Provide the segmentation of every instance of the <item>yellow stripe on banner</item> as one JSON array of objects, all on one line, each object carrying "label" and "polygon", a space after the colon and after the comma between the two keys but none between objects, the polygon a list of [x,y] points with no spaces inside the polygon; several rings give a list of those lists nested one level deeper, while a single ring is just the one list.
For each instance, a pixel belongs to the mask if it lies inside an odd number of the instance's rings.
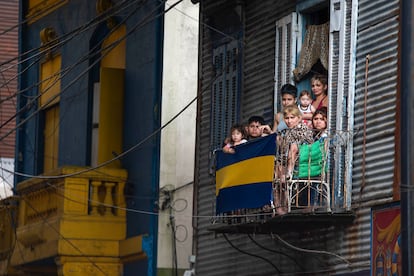
[{"label": "yellow stripe on banner", "polygon": [[228,166],[224,167],[216,172],[216,195],[218,195],[220,189],[249,184],[255,183],[268,182],[273,181],[274,171],[274,158],[273,154],[268,156],[262,156],[245,160]]}]

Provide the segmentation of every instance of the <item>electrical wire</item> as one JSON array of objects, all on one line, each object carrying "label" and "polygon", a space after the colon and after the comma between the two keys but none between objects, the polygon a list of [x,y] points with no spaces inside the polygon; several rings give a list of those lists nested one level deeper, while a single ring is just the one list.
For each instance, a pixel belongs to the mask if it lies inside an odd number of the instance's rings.
[{"label": "electrical wire", "polygon": [[241,253],[245,254],[249,256],[254,257],[261,259],[269,264],[274,268],[277,273],[278,274],[282,273],[281,272],[279,268],[269,260],[268,259],[256,254],[250,253],[241,249],[236,246],[228,239],[227,235],[223,233],[223,236],[230,246]]},{"label": "electrical wire", "polygon": [[178,276],[178,261],[177,256],[176,237],[175,219],[174,216],[172,214],[172,210],[173,210],[170,205],[169,210],[169,215],[170,225],[172,233],[172,263],[173,263],[172,267],[175,276]]},{"label": "electrical wire", "polygon": [[[63,88],[62,88],[60,93],[50,97],[44,104],[44,106],[47,106],[53,102],[56,98],[60,96],[82,77],[84,74],[88,73],[90,69],[94,66],[115,47],[140,27],[142,27],[146,24],[163,14],[160,14],[155,17],[148,19],[148,16],[144,19],[148,21],[141,21],[136,24],[132,29],[128,31],[126,35],[115,41],[105,47],[101,49],[102,53],[100,57],[98,58],[90,65],[84,70],[74,79],[70,82]],[[39,108],[17,124],[15,128],[7,132],[2,136],[0,137],[0,141],[22,126],[36,115],[43,109]],[[39,98],[43,94],[39,94],[32,99],[25,107],[27,108],[31,106],[33,102]],[[58,81],[64,76],[62,76],[56,80],[48,86],[46,90],[48,90]],[[82,62],[78,62],[79,64]]]},{"label": "electrical wire", "polygon": [[[21,90],[14,94],[14,96],[18,95],[33,88],[38,86],[41,83],[45,81],[49,81],[50,79],[60,75],[63,71],[69,72],[71,68],[73,68],[77,65],[89,59],[92,55],[93,51],[97,52],[101,50],[95,47],[95,49],[91,49],[88,55],[82,58],[76,63],[73,65],[61,70],[61,71],[42,81],[36,82],[38,83],[33,84],[25,89]],[[37,56],[37,60],[28,66],[30,67],[35,64],[41,60],[41,55],[46,52],[52,50],[53,47],[56,47],[70,40],[77,35],[81,33],[78,31],[74,31],[72,36],[65,41],[53,44],[51,46],[47,47],[35,55],[30,57],[30,59]],[[87,30],[91,28],[114,15],[110,13],[105,17],[103,17],[100,21],[98,20],[94,25],[89,23],[84,24],[82,28],[79,28],[83,31]],[[25,111],[28,107],[32,106],[32,102],[34,102],[39,97],[34,97],[32,100],[12,117],[16,117],[20,112]],[[11,79],[2,84],[0,88],[6,85],[19,76],[25,71],[29,68],[25,68],[24,70],[20,72],[15,76]],[[142,0],[130,2],[126,0],[120,3],[127,3],[128,5],[120,8],[124,8],[122,9],[128,8],[130,4],[137,3]],[[130,13],[130,15],[125,17],[125,18],[119,25],[130,17],[134,12]],[[51,84],[44,90],[49,90],[57,80]],[[9,100],[12,96],[0,101],[0,103],[6,100]],[[39,49],[43,49],[42,45]],[[112,45],[108,45],[109,48]],[[63,77],[62,75],[59,79]],[[23,62],[25,61],[20,61]]]},{"label": "electrical wire", "polygon": [[[15,172],[8,171],[7,169],[1,168],[4,170],[15,174],[20,176],[27,177],[47,179],[54,179],[61,178],[78,175],[107,165],[114,161],[119,159],[140,146],[150,139],[164,128],[167,126],[183,113],[188,107],[192,105],[192,103],[196,101],[198,97],[198,94],[194,99],[187,104],[184,108],[160,128],[148,136],[140,142],[133,146],[129,149],[120,154],[113,158],[95,167],[92,167],[72,174],[56,176],[38,176],[21,173],[14,171]],[[165,13],[172,9],[183,0],[177,2],[164,12]],[[26,118],[24,122],[20,123],[15,129],[19,127],[28,120],[30,117]],[[0,138],[0,142],[2,138],[7,137],[7,134]],[[50,101],[54,100],[53,96]],[[30,115],[35,114],[37,113],[35,112]],[[113,43],[118,41],[118,40]]]},{"label": "electrical wire", "polygon": [[314,250],[306,249],[297,247],[289,243],[283,239],[278,235],[273,233],[271,233],[272,238],[276,237],[278,240],[288,247],[297,251],[308,253],[317,254],[329,255],[337,258],[341,260],[349,265],[351,264],[348,260],[343,257],[339,255],[328,251]]},{"label": "electrical wire", "polygon": [[[59,231],[55,229],[50,225],[49,225],[50,227],[56,231],[57,231],[57,232],[61,237],[62,238],[68,242],[77,250],[84,256],[84,254],[78,249],[80,248],[78,248],[68,240],[63,237]],[[90,262],[99,270],[104,274],[105,274],[105,272],[91,260],[89,259]],[[37,213],[40,213],[32,206],[31,206],[29,202],[26,203]],[[48,223],[47,221],[46,219],[46,223]],[[86,257],[88,258],[89,257],[85,256]],[[24,198],[23,199],[24,201]]]},{"label": "electrical wire", "polygon": [[[57,46],[53,45],[51,46],[44,51],[43,51],[38,55],[45,53],[43,52],[50,50],[48,51],[53,50],[51,49]],[[90,28],[91,23],[88,23],[84,25],[82,26],[84,27],[78,28],[82,30],[83,29],[88,29],[83,26],[89,26]],[[218,30],[213,30],[225,36],[229,36],[224,33],[223,33]],[[183,14],[193,19],[193,20],[197,20],[192,17],[188,15],[181,11],[180,12]],[[110,15],[107,15],[109,16],[107,16],[102,20],[106,20]],[[79,34],[78,32],[74,32],[72,33]],[[174,7],[174,9],[178,10],[179,11],[179,10]],[[122,3],[126,2],[124,1],[125,2],[120,2]],[[121,6],[121,4],[118,5]],[[174,5],[176,5],[175,3]],[[99,21],[98,22],[99,24]],[[234,37],[233,38],[234,40]],[[41,47],[40,48],[41,50]]]},{"label": "electrical wire", "polygon": [[[16,217],[17,216],[13,213],[12,208],[8,202],[7,205],[4,205],[5,202],[1,202],[0,206],[0,211],[2,211],[1,209],[8,209],[8,212],[6,211],[8,215],[10,222],[11,229],[13,229],[13,232],[12,243],[6,257],[6,262],[5,267],[8,267],[10,263],[12,255],[17,243],[17,231],[15,226],[14,228]],[[21,256],[22,260],[24,260],[24,256],[23,255],[20,247],[18,247],[19,252]],[[7,221],[6,224],[7,226]]]},{"label": "electrical wire", "polygon": [[[210,217],[212,216],[207,216]],[[63,177],[64,177],[64,176],[63,175]]]},{"label": "electrical wire", "polygon": [[177,232],[177,230],[181,228],[184,229],[184,234],[185,234],[183,238],[182,239],[178,239],[176,235],[176,241],[180,242],[182,243],[186,241],[188,237],[188,231],[187,227],[183,224],[178,224],[180,225],[176,225],[176,230],[175,232]]},{"label": "electrical wire", "polygon": [[[21,111],[25,111],[25,108],[30,108],[31,105],[32,107],[32,102],[33,102],[39,97],[35,97],[30,100],[28,104],[26,104],[24,108],[18,112],[17,111],[16,115],[20,113]],[[6,133],[5,137],[6,136],[13,132],[14,131],[9,131],[9,133]],[[6,122],[1,126],[1,127],[8,123],[10,120]],[[107,45],[109,46],[105,49],[110,49],[109,47],[112,45]],[[53,83],[48,87],[50,88],[53,84]],[[121,21],[120,25],[122,23]],[[132,12],[131,14],[133,14]],[[79,61],[78,63],[80,63]],[[73,65],[72,67],[74,67]],[[68,69],[67,71],[69,71]],[[15,127],[14,129],[16,129]]]},{"label": "electrical wire", "polygon": [[177,2],[175,5],[178,4]]},{"label": "electrical wire", "polygon": [[[160,214],[155,212],[150,212],[139,210],[124,208],[119,207],[117,206],[109,205],[105,205],[105,207],[111,207],[125,210],[126,211],[140,213],[150,215],[154,215],[158,216]],[[40,178],[47,179],[58,179],[64,176],[62,176],[63,175],[56,177],[44,176]],[[191,216],[194,218],[208,218],[210,219],[215,217],[213,216]],[[246,216],[244,217],[256,216],[253,214],[247,214],[245,215],[234,215],[235,217]],[[175,189],[174,191],[180,189],[185,186],[192,184],[192,182],[188,183]],[[4,168],[0,168],[1,169],[8,172],[13,174],[15,172],[8,170]],[[75,200],[65,197],[70,200],[81,204],[86,204]],[[95,172],[99,173],[103,175],[107,175],[104,173],[99,171]],[[126,181],[126,179],[119,178],[122,182]],[[65,176],[72,176],[79,173],[66,175]],[[175,116],[175,118],[179,116],[180,113]],[[180,112],[182,113],[185,109],[186,107]],[[171,122],[175,119],[173,118],[172,117]],[[164,125],[162,128],[167,126],[168,125]],[[96,169],[95,166],[94,168],[90,168],[92,169]],[[178,211],[180,210],[175,210]]]},{"label": "electrical wire", "polygon": [[264,246],[260,244],[255,240],[252,237],[248,232],[248,238],[255,244],[259,247],[265,250],[278,254],[280,254],[288,258],[294,262],[302,271],[305,271],[305,268],[293,257],[282,251],[271,249]]},{"label": "electrical wire", "polygon": [[[228,242],[231,244],[231,242],[229,240]],[[276,269],[278,268],[276,267],[275,267]],[[267,260],[267,259],[266,258],[266,260]],[[269,262],[270,262],[270,261],[269,260]]]},{"label": "electrical wire", "polygon": [[[60,75],[64,72],[67,73],[72,69],[85,61],[87,61],[92,57],[96,55],[101,53],[101,51],[114,49],[110,43],[106,48],[99,48],[99,46],[105,38],[104,38],[84,56],[78,59],[78,61],[71,65],[61,70],[47,78],[43,80],[37,82],[28,87],[17,92],[16,95],[20,94],[40,85],[41,83],[50,81],[52,79],[59,77],[59,79],[54,82],[47,87],[43,93],[50,89],[58,80],[64,77]],[[74,34],[69,39],[65,40],[60,39],[58,43],[52,44],[45,48],[41,47],[38,49],[44,49],[34,55],[30,56],[27,60],[37,57],[36,63],[33,61],[32,65],[37,63],[42,59],[42,55],[53,50],[62,44],[62,45],[75,37],[81,33],[78,31],[75,32],[70,32]],[[128,15],[112,29],[109,33],[110,34],[132,16],[138,8],[142,7],[138,5],[135,9],[131,9]],[[106,20],[113,15],[108,16],[101,20],[96,22],[94,25],[86,23],[84,26],[88,28],[83,27],[80,31],[85,31],[91,28],[95,27],[95,25],[99,24]],[[131,3],[143,1],[141,0],[136,0]],[[39,97],[35,97],[32,101],[36,100]],[[23,73],[18,73],[16,77]],[[20,62],[20,63],[25,62],[25,60]]]},{"label": "electrical wire", "polygon": [[74,176],[87,172],[92,171],[105,166],[125,156],[136,149],[149,140],[174,121],[178,117],[198,99],[198,95],[190,101],[187,105],[162,126],[150,134],[145,138],[125,151],[119,154],[115,157],[104,162],[96,166],[75,172],[70,174],[55,176],[38,175],[34,175],[17,172],[16,171],[12,172],[4,168],[0,168],[1,169],[19,176],[32,178],[49,179],[56,179]]},{"label": "electrical wire", "polygon": [[[51,43],[34,48],[22,53],[15,57],[13,57],[1,63],[0,62],[0,67],[9,63],[16,60],[20,59],[18,63],[12,65],[15,66],[19,65],[31,59],[31,58],[40,56],[47,52],[53,51],[54,49],[58,48],[79,35],[93,28],[99,24],[120,13],[124,10],[129,10],[130,6],[137,3],[144,3],[145,0],[124,0],[116,4],[106,10],[102,13],[98,15],[82,25],[69,32],[58,37],[58,41],[55,43]],[[27,59],[23,57],[28,56]],[[2,70],[7,70],[7,68]],[[35,53],[32,55],[30,54]]]},{"label": "electrical wire", "polygon": [[90,263],[99,271],[104,275],[107,275],[104,270],[95,263],[89,256],[84,254],[80,249],[79,247],[78,247],[68,239],[61,234],[59,230],[54,227],[48,220],[48,219],[41,215],[41,214],[29,201],[24,198],[26,197],[19,197],[23,200],[24,200],[28,207],[30,208],[36,213],[41,216],[41,218],[49,227],[51,229],[58,234],[61,239],[65,241],[74,249],[79,253],[80,253],[82,257],[85,257],[88,261]]}]

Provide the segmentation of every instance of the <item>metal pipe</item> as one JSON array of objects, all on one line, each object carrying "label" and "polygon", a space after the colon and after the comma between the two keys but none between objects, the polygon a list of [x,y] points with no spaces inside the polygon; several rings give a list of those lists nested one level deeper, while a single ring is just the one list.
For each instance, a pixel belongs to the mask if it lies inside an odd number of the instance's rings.
[{"label": "metal pipe", "polygon": [[366,55],[365,71],[365,75],[364,96],[364,110],[363,131],[363,139],[362,160],[362,181],[360,191],[360,200],[365,187],[366,181],[365,173],[366,171],[366,139],[367,119],[367,108],[368,88],[368,77],[369,65],[370,55]]},{"label": "metal pipe", "polygon": [[401,181],[400,185],[401,199],[401,235],[402,241],[401,245],[402,259],[402,275],[410,276],[414,274],[413,248],[414,234],[412,225],[413,221],[412,211],[414,210],[414,205],[413,201],[414,197],[414,170],[412,169],[414,164],[414,153],[412,145],[414,144],[414,122],[413,118],[414,112],[412,108],[414,105],[413,97],[414,81],[414,61],[413,40],[414,38],[412,25],[414,12],[411,0],[401,0],[400,12],[401,18],[401,53],[400,57],[401,71],[400,81],[401,87],[401,163]]}]

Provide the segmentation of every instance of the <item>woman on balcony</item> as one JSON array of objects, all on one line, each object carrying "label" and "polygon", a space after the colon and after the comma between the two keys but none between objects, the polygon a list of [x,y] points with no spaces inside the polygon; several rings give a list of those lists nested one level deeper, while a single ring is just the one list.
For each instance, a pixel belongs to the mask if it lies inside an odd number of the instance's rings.
[{"label": "woman on balcony", "polygon": [[313,208],[320,204],[319,197],[324,195],[323,183],[326,183],[326,177],[325,175],[327,170],[326,161],[328,145],[327,134],[327,109],[323,107],[317,110],[316,110],[312,118],[312,122],[314,134],[314,142],[310,144],[302,144],[299,148],[299,158],[298,175],[294,177],[300,180],[304,180],[298,188],[301,193],[299,197],[299,206]]}]

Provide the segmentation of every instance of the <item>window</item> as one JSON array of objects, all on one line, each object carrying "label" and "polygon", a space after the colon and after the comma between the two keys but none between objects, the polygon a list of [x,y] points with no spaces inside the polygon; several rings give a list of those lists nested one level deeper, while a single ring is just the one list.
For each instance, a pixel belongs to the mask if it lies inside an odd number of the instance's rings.
[{"label": "window", "polygon": [[[124,90],[124,69],[102,67],[100,74],[101,80],[99,85],[95,85],[94,96],[94,102],[92,139],[92,152],[91,161],[93,166],[103,163],[114,158],[116,154],[120,154],[122,151],[123,127],[123,112]],[[120,168],[121,167],[119,159],[118,160],[107,165],[110,167]]]},{"label": "window", "polygon": [[295,84],[294,83],[292,72],[297,62],[297,49],[301,47],[301,27],[297,14],[295,12],[281,19],[276,22],[276,32],[275,55],[275,110],[281,110],[280,97],[278,93],[281,86],[287,83]]},{"label": "window", "polygon": [[[213,30],[209,34],[212,44],[212,57],[211,61],[212,65],[211,79],[211,103],[210,136],[210,149],[215,149],[220,148],[232,125],[239,121],[239,99],[241,91],[240,77],[241,73],[242,41],[243,24],[242,20],[243,16],[243,4],[239,1],[228,1],[223,6],[219,5],[207,10],[205,15],[209,17],[209,24]],[[220,29],[220,32],[215,31]]]},{"label": "window", "polygon": [[[352,131],[353,127],[354,69],[356,30],[354,25],[357,10],[352,11],[352,1],[342,0],[320,1],[302,1],[297,7],[297,11],[281,19],[276,22],[275,91],[275,112],[281,111],[279,88],[286,83],[296,84],[298,91],[310,87],[309,80],[313,72],[323,73],[327,68],[328,78],[329,115],[328,122],[328,128],[331,141],[328,161],[329,165],[329,180],[332,192],[332,208],[344,208],[349,209],[351,204],[352,174]],[[303,47],[307,31],[310,25],[324,25],[329,29],[329,43],[327,61],[322,61],[323,57],[318,57],[317,62],[310,64],[301,64],[308,69],[302,71],[300,78],[295,77],[293,71],[300,63],[299,57]]]},{"label": "window", "polygon": [[54,169],[58,167],[58,156],[59,122],[60,80],[61,60],[60,54],[49,58],[48,60],[41,64],[40,73],[40,78],[41,82],[40,87],[40,106],[43,111],[44,117],[44,129],[43,136],[44,154],[43,171],[46,172]]},{"label": "window", "polygon": [[[102,53],[103,57],[100,63],[99,81],[94,83],[93,90],[92,124],[91,147],[91,165],[96,166],[114,158],[114,154],[122,153],[123,127],[124,80],[125,76],[125,50],[126,46],[124,38],[126,33],[126,26],[123,25],[112,31],[108,37],[102,42]],[[118,160],[106,166],[120,168],[121,166],[120,161]]]},{"label": "window", "polygon": [[212,87],[212,106],[211,131],[212,135],[211,139],[213,148],[217,148],[221,146],[233,123],[237,122],[238,116],[238,105],[239,83],[239,52],[238,41],[235,40],[215,48],[213,52],[213,61],[215,78]]}]

